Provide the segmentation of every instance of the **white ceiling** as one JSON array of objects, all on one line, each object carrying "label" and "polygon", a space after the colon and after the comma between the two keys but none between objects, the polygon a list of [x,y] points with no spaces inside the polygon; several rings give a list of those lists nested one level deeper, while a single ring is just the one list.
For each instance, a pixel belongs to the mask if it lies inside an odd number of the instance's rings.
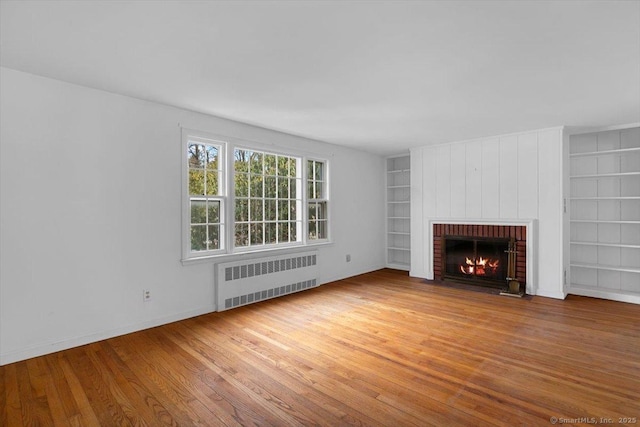
[{"label": "white ceiling", "polygon": [[603,126],[640,122],[640,1],[235,1],[1,1],[1,66],[246,122],[303,136],[382,154],[399,153],[410,147],[561,125]]}]

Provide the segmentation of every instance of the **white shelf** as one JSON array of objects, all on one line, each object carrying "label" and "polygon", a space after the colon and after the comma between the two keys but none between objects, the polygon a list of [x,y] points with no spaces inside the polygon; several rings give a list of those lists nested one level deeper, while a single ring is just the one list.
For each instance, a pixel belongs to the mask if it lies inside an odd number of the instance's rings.
[{"label": "white shelf", "polygon": [[571,197],[570,200],[640,200],[640,196],[607,196],[601,197],[595,196],[591,196],[587,197]]},{"label": "white shelf", "polygon": [[570,220],[571,223],[590,223],[597,224],[601,223],[618,224],[640,224],[640,220]]},{"label": "white shelf", "polygon": [[640,273],[640,267],[618,266],[614,266],[601,264],[579,263],[571,263],[570,267],[584,268],[600,270],[604,270],[613,271],[635,273]]},{"label": "white shelf", "polygon": [[597,156],[602,155],[619,154],[623,154],[635,152],[640,152],[640,147],[635,147],[631,148],[614,149],[610,150],[595,151],[580,153],[571,153],[569,157],[578,157]]},{"label": "white shelf", "polygon": [[578,179],[590,178],[613,177],[617,177],[636,176],[640,175],[640,172],[621,172],[619,173],[612,173],[594,174],[590,174],[570,176],[570,179]]},{"label": "white shelf", "polygon": [[640,245],[629,244],[615,243],[607,243],[589,242],[575,241],[571,241],[570,244],[575,245],[589,246],[610,247],[625,248],[640,249]]},{"label": "white shelf", "polygon": [[391,261],[387,263],[387,267],[392,269],[410,271],[410,265],[409,263],[399,262],[395,262]]},{"label": "white shelf", "polygon": [[[640,128],[636,126],[620,129],[570,136],[570,169],[569,174],[571,193],[569,198],[572,202],[571,207],[569,248],[570,252],[570,273],[568,291],[573,294],[640,303],[640,216],[639,209],[640,193],[638,189],[640,181]],[[581,219],[577,218],[599,218],[595,219]]]},{"label": "white shelf", "polygon": [[387,220],[386,238],[387,254],[386,263],[387,267],[397,269],[410,270],[410,225],[408,221],[410,217],[410,156],[390,157],[386,159],[386,192]]}]

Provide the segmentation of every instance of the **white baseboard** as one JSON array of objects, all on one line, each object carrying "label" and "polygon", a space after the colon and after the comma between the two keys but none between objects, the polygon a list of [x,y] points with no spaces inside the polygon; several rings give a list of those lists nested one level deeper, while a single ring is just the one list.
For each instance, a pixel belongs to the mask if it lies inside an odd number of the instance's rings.
[{"label": "white baseboard", "polygon": [[574,295],[591,297],[605,299],[622,302],[640,304],[640,294],[629,292],[612,290],[596,289],[573,285],[568,288],[568,293]]},{"label": "white baseboard", "polygon": [[150,320],[107,331],[100,332],[93,334],[42,344],[27,348],[5,353],[0,353],[0,366],[68,349],[135,332],[194,317],[205,314],[211,313],[215,311],[215,306],[212,304],[201,308]]},{"label": "white baseboard", "polygon": [[538,288],[533,295],[538,296],[557,299],[563,300],[565,299],[567,294],[563,292],[560,292],[551,290],[547,291],[548,290]]},{"label": "white baseboard", "polygon": [[323,279],[318,285],[322,285],[337,281],[346,279],[364,274],[380,270],[386,268],[385,264],[380,264],[382,265],[368,267],[355,272],[349,273],[351,274],[345,275],[335,276],[327,279]]}]

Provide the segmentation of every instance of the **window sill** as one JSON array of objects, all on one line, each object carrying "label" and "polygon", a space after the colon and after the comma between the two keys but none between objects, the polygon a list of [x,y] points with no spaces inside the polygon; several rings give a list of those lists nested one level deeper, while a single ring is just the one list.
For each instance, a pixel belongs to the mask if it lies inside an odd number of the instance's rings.
[{"label": "window sill", "polygon": [[257,258],[261,256],[270,255],[294,253],[319,247],[334,245],[332,241],[324,241],[320,242],[308,243],[305,245],[300,245],[277,248],[262,249],[242,252],[218,254],[182,259],[181,262],[183,266],[187,266],[199,264],[223,262],[221,261],[229,262],[244,258]]}]

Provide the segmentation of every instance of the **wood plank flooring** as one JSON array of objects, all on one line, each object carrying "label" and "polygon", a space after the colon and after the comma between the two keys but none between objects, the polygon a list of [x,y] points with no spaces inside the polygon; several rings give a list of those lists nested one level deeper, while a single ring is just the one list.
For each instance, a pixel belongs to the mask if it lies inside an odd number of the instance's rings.
[{"label": "wood plank flooring", "polygon": [[640,305],[571,296],[564,301],[536,297],[517,299],[433,285],[392,270],[381,270],[299,293],[221,313],[215,313],[0,367],[0,426],[221,426],[244,425],[267,426],[322,425],[422,426],[540,426],[551,425],[551,416],[568,426],[606,417],[619,426],[619,416],[640,420]]}]

